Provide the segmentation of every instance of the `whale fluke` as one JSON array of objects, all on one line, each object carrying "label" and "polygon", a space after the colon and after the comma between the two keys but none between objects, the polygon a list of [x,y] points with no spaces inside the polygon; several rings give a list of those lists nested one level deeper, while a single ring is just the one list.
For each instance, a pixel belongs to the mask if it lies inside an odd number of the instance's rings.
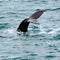
[{"label": "whale fluke", "polygon": [[32,19],[37,19],[42,15],[45,10],[42,10],[38,11],[34,13],[29,17]]},{"label": "whale fluke", "polygon": [[17,29],[18,32],[21,32],[19,31],[23,32],[27,32],[28,30],[29,23],[32,23],[39,24],[39,22],[37,20],[43,13],[45,10],[42,10],[38,11],[34,13],[28,18],[27,18],[22,21]]}]

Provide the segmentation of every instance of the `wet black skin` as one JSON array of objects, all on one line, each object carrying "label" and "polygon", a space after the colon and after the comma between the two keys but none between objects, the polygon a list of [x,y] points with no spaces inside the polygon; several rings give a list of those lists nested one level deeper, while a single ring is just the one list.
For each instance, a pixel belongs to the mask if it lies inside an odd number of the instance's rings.
[{"label": "wet black skin", "polygon": [[27,17],[27,19],[25,19],[22,21],[17,29],[18,32],[21,32],[19,31],[23,32],[27,32],[28,31],[28,27],[30,22],[28,22],[29,17],[28,19]]}]

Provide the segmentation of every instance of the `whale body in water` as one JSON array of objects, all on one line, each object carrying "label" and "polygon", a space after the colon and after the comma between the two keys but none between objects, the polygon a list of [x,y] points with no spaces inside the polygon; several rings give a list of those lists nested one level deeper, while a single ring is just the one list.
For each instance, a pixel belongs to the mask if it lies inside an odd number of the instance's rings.
[{"label": "whale body in water", "polygon": [[44,11],[45,13],[45,10],[40,10],[34,13],[28,18],[24,19],[20,24],[17,29],[18,32],[22,32],[26,33],[28,30],[29,23],[39,24],[40,23],[36,20],[43,14]]}]

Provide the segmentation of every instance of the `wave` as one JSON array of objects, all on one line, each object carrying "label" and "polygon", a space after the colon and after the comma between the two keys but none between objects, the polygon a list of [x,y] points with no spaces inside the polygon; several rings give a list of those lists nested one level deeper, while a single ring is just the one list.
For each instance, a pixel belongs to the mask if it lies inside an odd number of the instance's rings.
[{"label": "wave", "polygon": [[58,28],[53,30],[49,32],[48,31],[48,35],[52,36],[54,39],[60,39],[60,28]]},{"label": "wave", "polygon": [[18,14],[15,12],[7,12],[7,14]]},{"label": "wave", "polygon": [[[39,36],[43,38],[46,37],[47,38],[51,38],[55,40],[59,40],[60,38],[60,28],[56,28],[58,29],[50,29],[44,30],[46,29],[39,29],[41,30],[37,32],[37,31],[30,34],[33,36]],[[48,30],[50,31],[47,31]]]},{"label": "wave", "polygon": [[6,18],[4,16],[0,16],[0,19]]},{"label": "wave", "polygon": [[53,9],[44,9],[47,11],[51,11],[60,10],[60,7]]},{"label": "wave", "polygon": [[[43,29],[40,29],[40,30],[37,29],[37,30],[29,30],[26,35],[23,35],[23,33],[22,32],[21,33],[16,31],[16,29],[13,28],[13,29],[7,29],[3,31],[3,33],[0,35],[0,37],[4,37],[4,38],[16,37],[17,38],[17,37],[28,36],[28,39],[30,37],[30,38],[34,38],[35,37],[36,39],[38,38],[39,39],[39,38],[43,38],[44,39],[44,38],[51,39],[51,38],[55,40],[60,40],[60,28],[57,28],[57,29],[52,29],[53,30],[47,31]],[[20,35],[18,36],[18,35]],[[37,38],[36,37],[37,37]]]},{"label": "wave", "polygon": [[0,23],[0,29],[4,29],[9,27],[9,23]]}]

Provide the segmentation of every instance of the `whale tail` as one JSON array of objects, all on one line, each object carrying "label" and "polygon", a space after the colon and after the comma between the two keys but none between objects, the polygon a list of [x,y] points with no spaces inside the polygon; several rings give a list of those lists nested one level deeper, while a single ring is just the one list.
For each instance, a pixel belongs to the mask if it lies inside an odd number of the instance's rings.
[{"label": "whale tail", "polygon": [[41,10],[39,11],[38,11],[32,14],[29,18],[28,22],[35,23],[36,24],[40,24],[37,20],[43,13],[44,11],[45,13],[45,10]]},{"label": "whale tail", "polygon": [[17,29],[18,32],[22,31],[23,32],[27,32],[28,30],[29,23],[41,24],[36,20],[43,14],[43,12],[46,10],[42,10],[38,11],[34,13],[28,18],[27,18],[22,21]]}]

